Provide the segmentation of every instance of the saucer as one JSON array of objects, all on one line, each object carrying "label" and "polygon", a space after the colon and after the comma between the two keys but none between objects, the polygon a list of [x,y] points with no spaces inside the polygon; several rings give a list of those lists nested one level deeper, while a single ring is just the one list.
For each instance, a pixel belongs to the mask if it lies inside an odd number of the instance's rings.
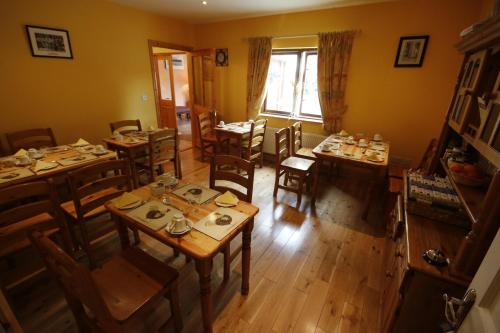
[{"label": "saucer", "polygon": [[350,142],[351,141],[345,141],[344,143],[348,145],[353,145],[356,143],[354,141]]},{"label": "saucer", "polygon": [[324,152],[330,152],[331,151],[331,147],[321,147],[321,151]]},{"label": "saucer", "polygon": [[32,163],[31,159],[29,162],[22,162],[19,160],[18,159],[15,163],[16,166],[22,166],[20,167],[28,166],[32,164]]},{"label": "saucer", "polygon": [[361,144],[363,143],[358,143],[358,147],[363,148],[369,147],[368,146],[368,144],[367,143]]},{"label": "saucer", "polygon": [[372,157],[368,157],[366,158],[368,161],[380,163],[384,161],[384,158],[379,156],[374,156]]},{"label": "saucer", "polygon": [[93,149],[92,154],[99,156],[107,154],[108,152],[107,150],[97,151],[99,150],[94,150]]},{"label": "saucer", "polygon": [[191,231],[192,229],[192,227],[189,220],[186,220],[186,228],[182,231],[173,231],[173,223],[171,222],[165,227],[165,231],[167,231],[170,235],[177,236],[181,236]]}]

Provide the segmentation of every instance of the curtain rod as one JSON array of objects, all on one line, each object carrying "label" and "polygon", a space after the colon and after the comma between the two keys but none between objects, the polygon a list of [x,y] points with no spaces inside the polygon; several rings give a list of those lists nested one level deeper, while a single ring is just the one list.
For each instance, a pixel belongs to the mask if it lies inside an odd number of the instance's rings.
[{"label": "curtain rod", "polygon": [[[299,38],[318,37],[319,35],[319,33],[315,33],[316,34],[293,35],[289,36],[268,36],[271,37],[273,39],[288,39]],[[359,30],[349,30],[347,31],[352,31],[357,35],[361,33],[361,30],[357,29]],[[246,38],[243,39],[246,40],[250,38],[248,37]]]}]

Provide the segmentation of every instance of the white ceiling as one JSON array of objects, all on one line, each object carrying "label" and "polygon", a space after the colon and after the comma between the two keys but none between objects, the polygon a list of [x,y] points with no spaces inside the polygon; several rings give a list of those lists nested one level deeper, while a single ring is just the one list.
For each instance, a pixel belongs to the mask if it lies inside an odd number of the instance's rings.
[{"label": "white ceiling", "polygon": [[249,17],[263,16],[281,13],[313,10],[317,9],[373,3],[390,1],[392,0],[207,0],[208,5],[202,5],[201,0],[110,0],[116,3],[173,17],[179,18],[190,23],[203,23],[228,20]]}]

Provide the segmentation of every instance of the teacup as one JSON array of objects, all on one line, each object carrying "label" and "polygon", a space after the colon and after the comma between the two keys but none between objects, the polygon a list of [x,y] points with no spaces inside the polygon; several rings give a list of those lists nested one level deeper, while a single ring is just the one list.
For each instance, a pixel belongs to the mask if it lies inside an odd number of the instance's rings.
[{"label": "teacup", "polygon": [[324,151],[330,151],[332,147],[332,146],[333,145],[329,144],[326,143],[322,145],[321,150]]},{"label": "teacup", "polygon": [[105,150],[104,146],[99,144],[100,145],[96,145],[95,147],[95,151],[100,152],[104,152]]},{"label": "teacup", "polygon": [[39,154],[40,153],[36,150],[38,149],[33,148],[29,148],[31,149],[28,149],[28,156],[31,158],[33,158]]},{"label": "teacup", "polygon": [[165,184],[162,182],[157,182],[159,183],[154,183],[150,185],[151,194],[154,196],[159,196],[165,193]]},{"label": "teacup", "polygon": [[177,233],[185,231],[187,227],[187,223],[185,217],[181,214],[175,214],[172,219],[172,223],[173,225],[171,231],[173,232],[177,232]]},{"label": "teacup", "polygon": [[375,134],[373,138],[374,141],[382,141],[382,136],[379,134]]},{"label": "teacup", "polygon": [[24,155],[20,157],[19,160],[21,164],[26,165],[30,163],[31,163],[31,159],[30,156],[26,155]]},{"label": "teacup", "polygon": [[124,137],[123,136],[119,131],[115,130],[113,133],[113,138],[119,141],[122,141]]},{"label": "teacup", "polygon": [[219,126],[222,127],[225,125],[225,122],[221,120],[219,123]]},{"label": "teacup", "polygon": [[360,146],[366,146],[367,144],[366,139],[359,139],[358,144]]}]

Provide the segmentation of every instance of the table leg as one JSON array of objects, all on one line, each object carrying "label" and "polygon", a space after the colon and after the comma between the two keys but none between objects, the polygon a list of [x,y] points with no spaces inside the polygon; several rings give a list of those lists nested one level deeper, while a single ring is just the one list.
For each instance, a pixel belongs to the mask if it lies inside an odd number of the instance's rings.
[{"label": "table leg", "polygon": [[212,303],[211,280],[212,262],[212,258],[203,260],[197,259],[196,262],[196,269],[199,275],[202,316],[203,322],[204,332],[212,332]]},{"label": "table leg", "polygon": [[129,149],[128,156],[129,157],[130,169],[132,177],[133,184],[133,188],[138,188],[139,186],[139,181],[136,167],[135,160],[135,153],[134,149]]},{"label": "table leg", "polygon": [[250,266],[251,252],[251,234],[253,229],[254,223],[254,218],[244,227],[242,234],[242,280],[241,293],[244,295],[248,295],[249,291]]},{"label": "table leg", "polygon": [[121,218],[113,214],[111,214],[119,235],[121,245],[122,249],[125,249],[130,247],[130,242],[127,225],[122,221],[121,222]]}]

